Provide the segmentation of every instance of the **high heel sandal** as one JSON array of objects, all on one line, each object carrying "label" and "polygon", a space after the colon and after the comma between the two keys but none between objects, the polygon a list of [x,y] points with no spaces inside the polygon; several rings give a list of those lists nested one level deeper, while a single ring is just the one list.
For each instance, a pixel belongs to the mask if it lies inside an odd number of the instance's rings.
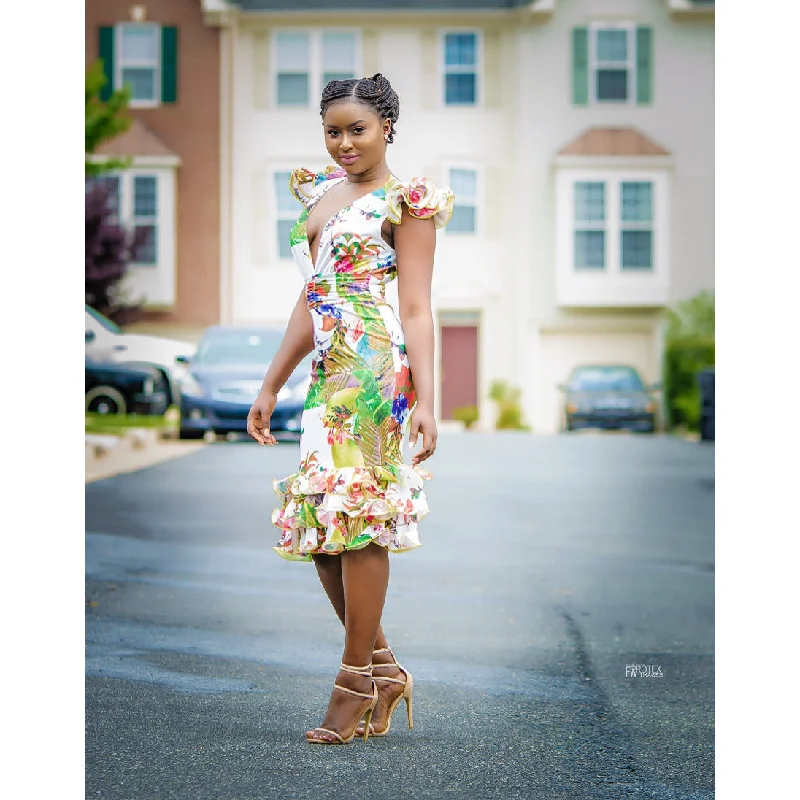
[{"label": "high heel sandal", "polygon": [[[386,727],[381,731],[376,731],[370,720],[365,720],[365,723],[359,723],[356,730],[359,734],[363,733],[360,729],[363,724],[363,732],[369,731],[371,735],[378,737],[386,736],[390,729],[393,714],[399,704],[405,699],[406,704],[409,729],[413,729],[413,711],[412,707],[413,687],[413,679],[411,673],[399,664],[389,647],[373,651],[373,656],[378,653],[387,652],[392,656],[392,662],[377,664],[373,661],[372,665],[373,673],[372,677],[375,684],[380,681],[390,683],[400,684],[404,686],[403,692],[393,700],[387,709]],[[399,678],[376,676],[373,670],[389,666],[398,668],[405,676],[405,681]]]},{"label": "high heel sandal", "polygon": [[[334,689],[359,697],[372,700],[368,707],[358,718],[351,734],[345,738],[336,731],[327,728],[317,727],[312,730],[310,737],[307,733],[307,742],[332,745],[339,744],[348,744],[355,738],[362,718],[364,719],[364,729],[359,733],[366,742],[371,732],[371,717],[378,700],[377,687],[373,680],[372,687],[372,692],[368,694],[356,691],[334,682]],[[370,664],[364,667],[354,667],[341,663],[339,670],[364,677],[372,677],[372,668]],[[317,731],[332,735],[338,741],[332,741],[328,739],[314,736]]]}]

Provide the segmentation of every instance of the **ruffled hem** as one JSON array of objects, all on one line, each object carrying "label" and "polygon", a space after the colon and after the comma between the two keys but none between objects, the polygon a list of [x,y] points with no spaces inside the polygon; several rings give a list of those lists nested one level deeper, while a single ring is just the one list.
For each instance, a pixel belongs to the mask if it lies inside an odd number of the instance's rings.
[{"label": "ruffled hem", "polygon": [[402,217],[402,203],[407,206],[410,215],[423,219],[433,218],[435,227],[439,229],[444,227],[449,221],[452,216],[455,200],[455,196],[451,189],[445,187],[437,188],[430,179],[423,177],[414,177],[405,184],[397,180],[390,181],[386,188],[386,198],[389,208],[387,219],[394,224],[400,224]]},{"label": "ruffled hem", "polygon": [[417,523],[429,511],[422,481],[432,476],[424,470],[406,465],[392,466],[327,468],[318,466],[303,469],[281,480],[274,481],[275,492],[282,500],[281,506],[273,511],[272,522],[282,531],[279,543],[273,549],[284,559],[297,561],[310,561],[313,554],[336,554],[362,548],[373,542],[395,553],[404,552],[420,546]]}]

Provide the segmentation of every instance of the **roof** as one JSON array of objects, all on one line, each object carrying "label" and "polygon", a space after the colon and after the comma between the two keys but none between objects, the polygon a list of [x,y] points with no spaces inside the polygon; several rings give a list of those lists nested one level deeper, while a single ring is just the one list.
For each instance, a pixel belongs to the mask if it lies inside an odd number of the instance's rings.
[{"label": "roof", "polygon": [[670,155],[670,152],[640,131],[633,127],[591,127],[558,151],[558,155],[587,156],[639,156]]},{"label": "roof", "polygon": [[358,10],[381,11],[406,11],[413,10],[428,11],[451,10],[455,11],[497,9],[511,9],[532,5],[531,0],[338,0],[334,2],[327,0],[231,0],[231,5],[236,5],[243,11],[337,11]]},{"label": "roof", "polygon": [[96,151],[96,155],[115,157],[147,157],[158,156],[177,157],[178,155],[165,144],[138,118],[134,119],[128,130],[114,138],[101,144]]}]

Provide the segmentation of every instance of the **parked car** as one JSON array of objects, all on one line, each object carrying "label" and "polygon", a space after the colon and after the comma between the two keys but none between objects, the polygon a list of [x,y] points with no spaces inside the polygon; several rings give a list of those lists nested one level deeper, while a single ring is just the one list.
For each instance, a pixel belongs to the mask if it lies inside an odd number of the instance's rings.
[{"label": "parked car", "polygon": [[[192,358],[188,362],[189,369],[180,384],[180,438],[201,438],[208,431],[218,434],[246,432],[246,421],[249,410],[260,389],[266,371],[283,339],[283,328],[222,326],[210,326],[204,333]],[[311,359],[309,355],[298,367],[278,395],[278,401],[270,422],[271,432],[299,433],[302,413],[311,378]]]},{"label": "parked car", "polygon": [[85,411],[103,414],[124,414],[161,415],[167,410],[168,388],[166,378],[158,368],[145,364],[116,364],[112,362],[101,362],[86,356],[85,361]]},{"label": "parked car", "polygon": [[636,368],[625,365],[582,365],[573,369],[565,385],[558,387],[564,392],[563,427],[569,431],[582,428],[623,429],[644,432],[652,432],[656,429],[657,415],[657,404],[651,393],[661,388],[659,383],[646,387]]},{"label": "parked car", "polygon": [[87,356],[96,360],[121,364],[134,363],[146,363],[154,365],[163,374],[167,381],[167,405],[178,402],[178,382],[186,368],[177,361],[178,356],[189,356],[194,352],[196,345],[191,342],[156,336],[123,332],[116,324],[86,304],[85,309],[85,351]]},{"label": "parked car", "polygon": [[701,441],[715,441],[715,372],[714,368],[709,368],[699,373],[698,379],[701,391],[701,401],[699,427],[700,437]]}]

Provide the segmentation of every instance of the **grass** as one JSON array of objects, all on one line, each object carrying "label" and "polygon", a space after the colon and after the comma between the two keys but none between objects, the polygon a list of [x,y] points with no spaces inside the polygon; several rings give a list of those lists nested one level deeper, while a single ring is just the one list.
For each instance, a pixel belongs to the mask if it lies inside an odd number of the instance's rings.
[{"label": "grass", "polygon": [[94,434],[117,435],[122,436],[132,429],[152,429],[164,431],[171,430],[177,426],[178,416],[178,408],[172,407],[162,415],[134,415],[102,414],[89,412],[85,412],[85,432]]}]

